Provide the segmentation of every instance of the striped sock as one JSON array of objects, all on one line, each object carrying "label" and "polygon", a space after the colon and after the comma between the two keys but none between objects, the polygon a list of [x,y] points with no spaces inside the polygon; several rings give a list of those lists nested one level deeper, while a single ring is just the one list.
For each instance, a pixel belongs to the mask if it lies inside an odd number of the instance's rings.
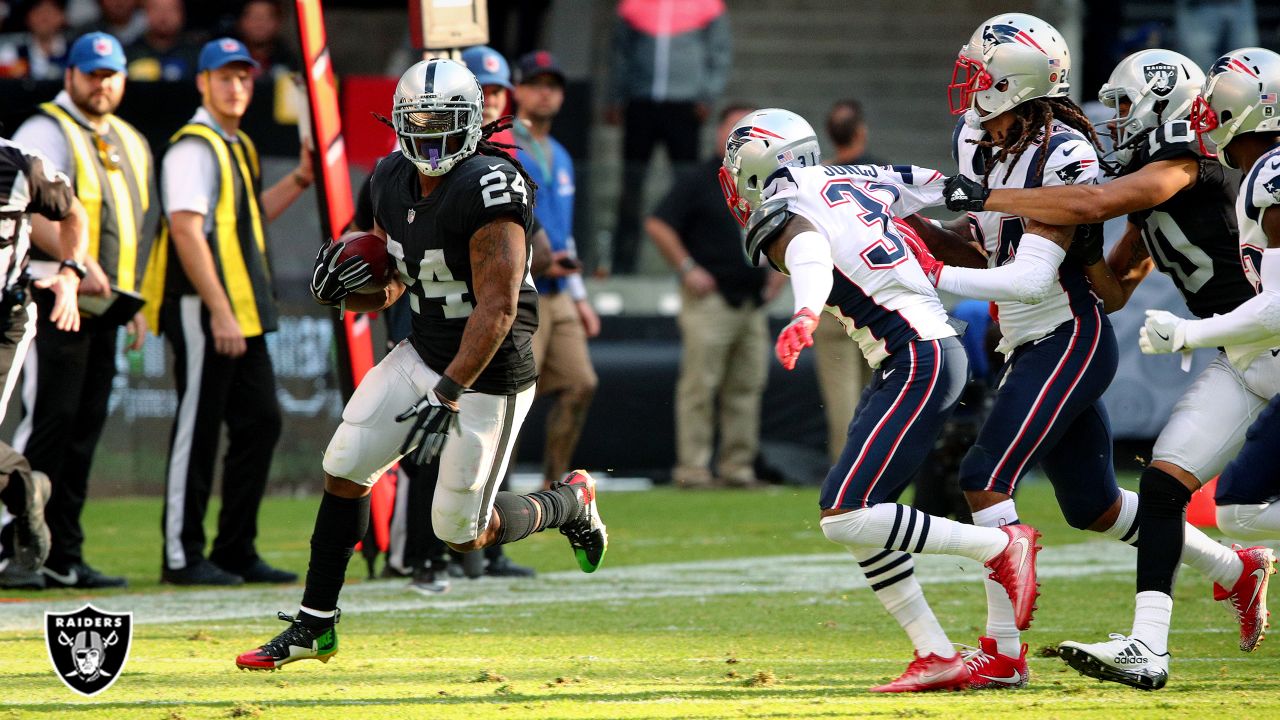
[{"label": "striped sock", "polygon": [[858,562],[872,589],[887,611],[893,616],[908,635],[916,651],[922,656],[933,654],[946,658],[954,656],[956,651],[932,611],[914,574],[914,565],[910,554],[893,550],[851,549],[851,553]]}]

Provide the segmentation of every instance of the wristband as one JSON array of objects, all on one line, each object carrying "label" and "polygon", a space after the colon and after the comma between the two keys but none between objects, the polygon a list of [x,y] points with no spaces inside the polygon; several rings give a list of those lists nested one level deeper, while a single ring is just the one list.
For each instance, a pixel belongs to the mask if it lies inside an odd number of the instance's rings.
[{"label": "wristband", "polygon": [[434,389],[439,396],[447,401],[456,403],[459,399],[465,388],[447,376],[442,374]]},{"label": "wristband", "polygon": [[85,279],[87,273],[87,269],[85,265],[73,259],[65,259],[60,264],[59,268],[62,269],[64,268],[71,269],[76,276],[81,280]]},{"label": "wristband", "polygon": [[310,187],[311,181],[304,180],[300,174],[296,170],[291,173],[292,179],[298,187],[304,190]]}]

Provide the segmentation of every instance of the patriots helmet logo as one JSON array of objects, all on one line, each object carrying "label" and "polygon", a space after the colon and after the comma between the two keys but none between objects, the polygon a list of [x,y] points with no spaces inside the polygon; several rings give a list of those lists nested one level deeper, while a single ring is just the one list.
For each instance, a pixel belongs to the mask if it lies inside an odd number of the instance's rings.
[{"label": "patriots helmet logo", "polygon": [[1166,97],[1172,92],[1177,83],[1177,70],[1173,65],[1166,63],[1158,63],[1144,66],[1143,70],[1145,79],[1154,94],[1160,97]]},{"label": "patriots helmet logo", "polygon": [[746,126],[733,130],[726,144],[726,152],[730,157],[735,156],[738,150],[749,141],[757,139],[766,140],[782,140],[782,137],[768,130],[754,126]]},{"label": "patriots helmet logo", "polygon": [[1016,35],[1020,32],[1019,29],[1011,25],[990,25],[985,28],[982,36],[983,46],[983,53],[988,54],[996,45],[1009,42],[1015,42]]},{"label": "patriots helmet logo", "polygon": [[1211,78],[1222,73],[1230,71],[1239,72],[1256,79],[1258,78],[1259,69],[1256,65],[1252,66],[1247,65],[1241,60],[1248,61],[1249,57],[1242,55],[1236,58],[1233,53],[1221,57],[1212,65],[1206,77]]},{"label": "patriots helmet logo", "polygon": [[1061,181],[1065,184],[1072,184],[1088,169],[1097,161],[1093,159],[1088,158],[1074,161],[1057,170],[1056,174]]}]

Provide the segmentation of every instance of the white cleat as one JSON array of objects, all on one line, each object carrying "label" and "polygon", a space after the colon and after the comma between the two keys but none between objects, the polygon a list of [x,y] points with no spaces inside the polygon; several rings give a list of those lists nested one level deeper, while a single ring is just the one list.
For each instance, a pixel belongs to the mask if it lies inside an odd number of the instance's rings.
[{"label": "white cleat", "polygon": [[1059,656],[1070,666],[1085,676],[1126,685],[1145,690],[1158,690],[1165,686],[1168,676],[1169,654],[1155,654],[1141,640],[1112,632],[1110,641],[1090,644],[1065,641],[1058,646]]}]

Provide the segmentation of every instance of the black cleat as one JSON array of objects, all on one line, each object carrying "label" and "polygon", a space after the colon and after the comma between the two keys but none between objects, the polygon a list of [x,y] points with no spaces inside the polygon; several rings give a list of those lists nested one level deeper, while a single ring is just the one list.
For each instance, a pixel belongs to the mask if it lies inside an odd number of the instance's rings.
[{"label": "black cleat", "polygon": [[243,578],[245,583],[279,584],[293,583],[298,580],[298,574],[269,566],[262,558],[257,558],[253,563],[232,573]]},{"label": "black cleat", "polygon": [[516,564],[504,554],[489,560],[488,564],[485,569],[485,575],[493,577],[524,578],[532,578],[536,576],[536,571],[532,568]]},{"label": "black cleat", "polygon": [[582,572],[591,573],[600,567],[607,548],[607,534],[605,525],[600,518],[596,503],[596,482],[585,470],[574,470],[565,479],[556,484],[556,487],[570,486],[579,492],[583,508],[578,517],[558,529],[569,541]]},{"label": "black cleat", "polygon": [[278,613],[278,619],[290,623],[289,627],[270,641],[259,647],[238,656],[236,662],[238,668],[252,670],[275,670],[286,664],[304,659],[316,659],[326,663],[338,650],[338,641],[335,627],[342,614],[338,610],[333,617],[334,624],[318,629],[309,627],[300,620],[282,612]]}]

